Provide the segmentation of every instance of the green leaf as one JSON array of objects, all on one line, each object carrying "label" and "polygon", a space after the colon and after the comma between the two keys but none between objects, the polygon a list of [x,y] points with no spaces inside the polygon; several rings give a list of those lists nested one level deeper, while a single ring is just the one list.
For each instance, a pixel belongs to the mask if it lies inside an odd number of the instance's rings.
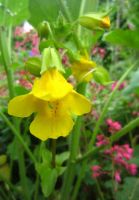
[{"label": "green leaf", "polygon": [[[29,3],[29,8],[31,16],[29,20],[32,25],[36,27],[41,22],[45,20],[51,22],[49,23],[54,22],[57,20],[60,13],[61,12],[65,17],[66,19],[65,8],[64,9],[62,5],[64,5],[70,14],[71,20],[74,20],[78,18],[80,12],[81,0],[50,0],[30,0]],[[88,12],[94,11],[96,8],[98,1],[98,0],[89,0],[85,2],[85,7],[84,5],[83,13]]]},{"label": "green leaf", "polygon": [[118,29],[113,31],[112,31],[104,35],[103,40],[115,45],[118,45],[127,47],[139,50],[139,39],[138,34],[139,36],[139,30],[124,30]]},{"label": "green leaf", "polygon": [[138,70],[132,74],[130,82],[127,87],[123,90],[123,94],[127,94],[125,95],[133,93],[139,94],[139,70]]},{"label": "green leaf", "polygon": [[56,164],[58,165],[62,165],[64,161],[66,161],[69,157],[70,153],[68,152],[64,152],[58,155],[56,155]]},{"label": "green leaf", "polygon": [[111,81],[108,71],[103,67],[96,67],[94,73],[93,71],[93,76],[96,82],[101,83],[99,84],[105,85],[109,84]]},{"label": "green leaf", "polygon": [[29,17],[28,4],[28,0],[21,0],[23,1],[15,0],[0,0],[0,25],[17,25],[24,21],[25,19],[26,21]]},{"label": "green leaf", "polygon": [[51,22],[57,21],[55,20],[57,19],[59,12],[59,8],[58,4],[56,0],[30,0],[29,3],[29,8],[31,15],[30,19],[29,20],[32,25],[36,27],[38,26],[38,24],[45,20]]},{"label": "green leaf", "polygon": [[18,85],[13,86],[15,87],[16,96],[17,95],[21,95],[26,94],[30,91],[25,88],[25,87]]},{"label": "green leaf", "polygon": [[[82,5],[82,2],[85,3],[81,0],[75,0],[77,1],[73,0],[67,0],[65,1],[68,8],[71,14],[73,20],[77,19],[79,17],[80,13],[80,9]],[[96,10],[97,4],[98,4],[98,0],[87,0],[84,5],[82,14]]]},{"label": "green leaf", "polygon": [[138,191],[139,183],[139,179],[134,177],[129,177],[131,178],[127,178],[126,177],[125,182],[123,185],[123,190],[121,191],[120,189],[119,191],[115,193],[116,200],[138,200],[139,198],[139,189]]},{"label": "green leaf", "polygon": [[40,163],[36,165],[36,168],[41,178],[41,185],[44,196],[47,197],[53,192],[57,178],[58,174],[57,175],[57,171],[54,167],[52,170],[50,167],[46,166],[46,164],[45,163],[41,163],[40,165]]}]

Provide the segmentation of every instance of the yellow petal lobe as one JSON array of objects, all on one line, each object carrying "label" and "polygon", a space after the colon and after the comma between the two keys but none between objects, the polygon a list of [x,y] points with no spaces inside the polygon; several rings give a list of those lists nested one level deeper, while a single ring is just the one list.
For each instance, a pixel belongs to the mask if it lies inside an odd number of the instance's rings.
[{"label": "yellow petal lobe", "polygon": [[68,108],[70,112],[76,115],[82,115],[86,113],[90,112],[91,108],[91,106],[92,106],[90,101],[85,97],[82,95],[78,93],[73,90],[73,91],[64,98],[63,97],[63,102],[64,102],[66,107]]},{"label": "yellow petal lobe", "polygon": [[8,113],[11,115],[18,117],[27,117],[31,115],[32,113],[36,111],[36,103],[35,99],[31,93],[24,95],[22,95],[15,97],[11,100],[10,101],[8,105]]},{"label": "yellow petal lobe", "polygon": [[41,77],[41,78],[35,80],[33,87],[33,88],[32,92],[34,96],[43,100],[50,101],[54,101],[63,97],[67,94],[72,90],[72,85],[66,81],[64,77],[55,69],[51,69],[51,70],[45,72]]}]

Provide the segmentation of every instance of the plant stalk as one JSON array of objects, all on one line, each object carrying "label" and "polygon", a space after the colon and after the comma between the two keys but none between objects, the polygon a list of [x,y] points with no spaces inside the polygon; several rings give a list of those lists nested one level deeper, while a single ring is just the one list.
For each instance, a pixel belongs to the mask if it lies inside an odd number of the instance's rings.
[{"label": "plant stalk", "polygon": [[[77,157],[79,150],[79,142],[81,133],[82,119],[83,119],[81,116],[77,118],[76,123],[74,127],[71,135],[70,150],[70,155],[69,160],[67,165],[67,169],[65,173],[63,186],[62,189],[61,200],[65,199],[68,200],[69,198],[72,186],[72,184],[75,174],[75,163],[71,162]],[[86,88],[86,83],[82,83],[78,85],[77,91],[82,94],[85,94]]]}]

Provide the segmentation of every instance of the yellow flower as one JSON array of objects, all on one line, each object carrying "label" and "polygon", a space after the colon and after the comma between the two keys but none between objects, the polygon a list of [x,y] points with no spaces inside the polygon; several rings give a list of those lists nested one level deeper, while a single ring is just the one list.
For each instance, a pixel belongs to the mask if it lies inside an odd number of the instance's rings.
[{"label": "yellow flower", "polygon": [[30,132],[35,136],[43,141],[49,138],[53,138],[55,139],[61,136],[67,136],[72,129],[74,124],[72,117],[72,115],[81,115],[90,111],[91,107],[91,103],[83,96],[74,91],[72,87],[63,77],[57,70],[53,69],[48,71],[44,74],[43,74],[41,78],[35,80],[33,88],[31,92],[25,95],[18,96],[14,98],[9,102],[8,109],[8,114],[19,117],[27,117],[31,115],[35,111],[36,115],[33,121],[30,125]]},{"label": "yellow flower", "polygon": [[90,60],[89,59],[87,56],[83,56],[85,57],[81,57],[80,60],[75,61],[72,65],[72,70],[73,74],[75,77],[79,82],[83,81],[87,82],[91,80],[92,78],[92,73],[93,69],[96,65],[96,63]]}]

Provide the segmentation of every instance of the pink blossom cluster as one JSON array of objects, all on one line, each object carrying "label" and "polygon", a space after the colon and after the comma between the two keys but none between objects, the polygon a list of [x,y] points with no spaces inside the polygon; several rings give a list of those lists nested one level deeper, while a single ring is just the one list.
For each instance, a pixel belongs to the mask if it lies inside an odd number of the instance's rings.
[{"label": "pink blossom cluster", "polygon": [[106,54],[106,50],[105,49],[98,46],[95,46],[92,50],[92,55],[96,55],[97,54],[103,59],[104,58]]},{"label": "pink blossom cluster", "polygon": [[108,131],[112,134],[116,133],[118,131],[122,128],[122,124],[121,126],[120,122],[116,121],[113,121],[112,119],[108,119],[107,118],[106,123],[108,126]]},{"label": "pink blossom cluster", "polygon": [[121,175],[121,169],[123,168],[127,170],[129,174],[134,175],[138,174],[137,173],[137,165],[133,163],[128,162],[130,161],[130,160],[133,156],[133,149],[128,145],[130,144],[125,144],[123,145],[115,145],[109,149],[104,152],[104,153],[110,157],[111,157],[113,165],[114,165],[116,170],[115,171],[115,180],[118,182],[122,181],[121,180],[120,173]]},{"label": "pink blossom cluster", "polygon": [[36,32],[32,31],[25,33],[23,32],[23,28],[21,27],[16,27],[14,34],[16,42],[15,40],[15,50],[22,50],[24,51],[28,49],[28,50],[31,49],[30,54],[30,56],[34,56],[39,54],[39,50],[38,48],[39,42],[39,38]]},{"label": "pink blossom cluster", "polygon": [[101,176],[103,173],[101,169],[101,166],[97,165],[95,165],[91,167],[92,172],[92,176],[93,178],[97,178]]},{"label": "pink blossom cluster", "polygon": [[[118,90],[123,90],[121,89],[125,88],[126,84],[124,81],[123,84],[122,82],[118,88]],[[111,87],[112,92],[115,88],[118,82],[119,81],[115,81],[111,86]]]},{"label": "pink blossom cluster", "polygon": [[33,79],[34,81],[34,76],[32,75],[28,72],[24,70],[22,70],[16,73],[17,77],[18,75],[18,80],[15,82],[17,83],[21,86],[29,90],[32,88],[32,84],[27,78],[27,76],[29,76],[32,82]]},{"label": "pink blossom cluster", "polygon": [[[133,163],[130,163],[130,161],[133,156],[133,149],[127,144],[121,145],[115,144],[115,145],[106,150],[104,150],[103,155],[104,157],[105,155],[105,160],[103,161],[109,161],[112,163],[114,171],[114,177],[116,182],[121,182],[121,177],[122,169],[125,169],[129,174],[134,176],[135,175],[137,174],[137,165]],[[109,171],[110,172],[103,170],[103,168],[102,167],[98,165],[95,165],[91,167],[92,172],[92,176],[93,178],[97,178],[105,174],[109,174],[113,172]],[[98,146],[107,145],[109,142],[107,137],[102,134],[101,134],[97,136],[97,141],[96,145]]]}]

